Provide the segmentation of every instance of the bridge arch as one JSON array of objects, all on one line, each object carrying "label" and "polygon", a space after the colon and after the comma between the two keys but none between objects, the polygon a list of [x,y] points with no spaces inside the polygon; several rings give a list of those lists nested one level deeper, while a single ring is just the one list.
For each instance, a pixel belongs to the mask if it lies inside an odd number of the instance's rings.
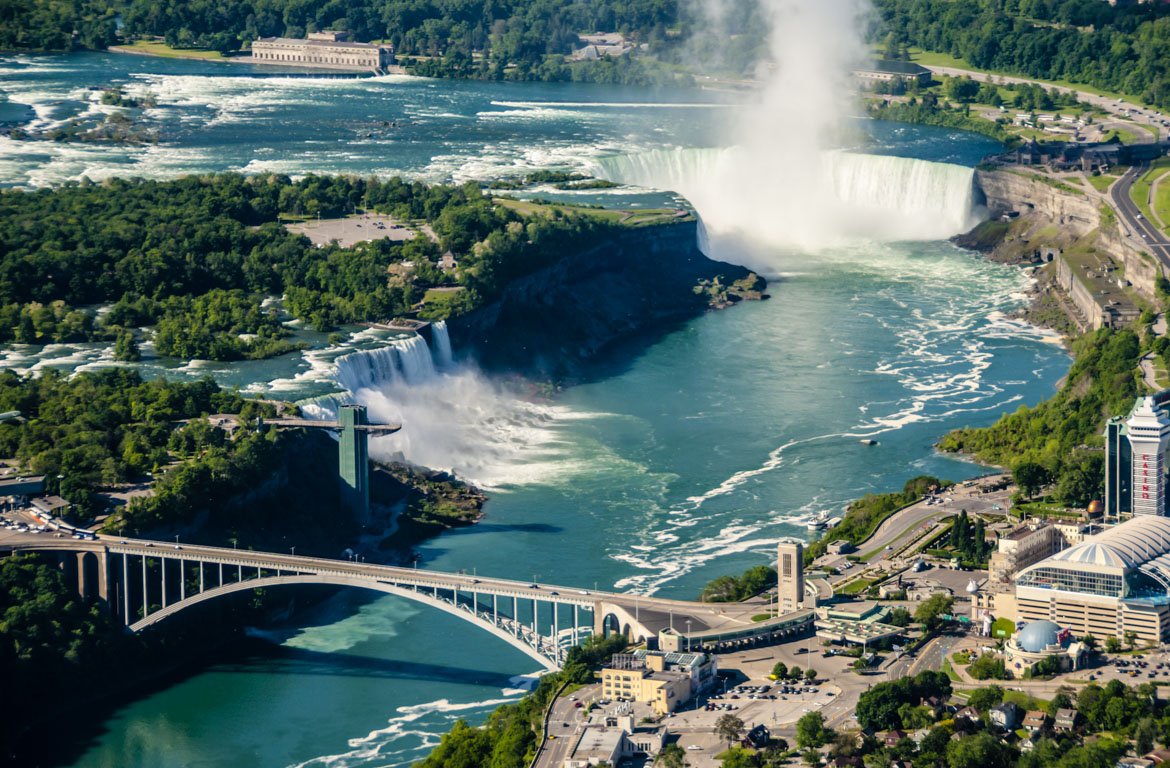
[{"label": "bridge arch", "polygon": [[559,664],[523,639],[476,615],[466,608],[454,605],[427,592],[408,589],[392,584],[326,573],[312,574],[285,574],[227,583],[190,596],[181,601],[170,604],[129,625],[131,631],[138,632],[151,626],[192,606],[237,592],[266,587],[325,584],[370,590],[393,595],[436,608],[470,623],[480,629],[487,631],[532,658],[549,671],[559,670]]}]

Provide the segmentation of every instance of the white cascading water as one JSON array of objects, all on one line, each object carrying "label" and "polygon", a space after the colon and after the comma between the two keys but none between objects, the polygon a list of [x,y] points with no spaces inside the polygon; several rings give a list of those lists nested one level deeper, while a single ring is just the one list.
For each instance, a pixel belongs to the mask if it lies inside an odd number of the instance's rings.
[{"label": "white cascading water", "polygon": [[[679,192],[695,206],[710,236],[739,235],[763,245],[818,250],[856,240],[899,241],[944,239],[972,228],[982,215],[974,199],[973,169],[957,165],[906,158],[839,151],[820,151],[818,174],[802,181],[758,172],[760,158],[739,147],[724,149],[673,149],[599,159],[593,170],[600,177],[617,182]],[[738,183],[755,177],[756,183]]]},{"label": "white cascading water", "polygon": [[435,355],[437,363],[441,368],[446,368],[453,365],[453,354],[449,335],[446,323],[443,319],[432,324],[432,338],[435,344]]},{"label": "white cascading water", "polygon": [[314,398],[299,403],[306,415],[319,418],[334,418],[341,405],[351,403],[366,405],[371,422],[402,424],[402,430],[392,436],[373,438],[369,447],[374,458],[401,460],[435,469],[449,470],[486,488],[536,481],[556,471],[559,458],[553,426],[564,410],[526,401],[502,383],[493,382],[471,367],[453,364],[451,344],[445,322],[431,324],[433,349],[421,335],[395,340],[381,347],[356,351],[336,359],[332,376],[346,392]]}]

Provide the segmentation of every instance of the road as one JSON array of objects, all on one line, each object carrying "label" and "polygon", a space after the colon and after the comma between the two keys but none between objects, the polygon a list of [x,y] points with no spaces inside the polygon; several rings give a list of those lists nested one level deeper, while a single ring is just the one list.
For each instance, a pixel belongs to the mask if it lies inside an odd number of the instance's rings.
[{"label": "road", "polygon": [[1170,244],[1165,235],[1144,217],[1130,195],[1130,190],[1139,177],[1149,169],[1149,163],[1143,163],[1129,169],[1110,189],[1109,194],[1113,206],[1120,216],[1125,229],[1131,237],[1141,239],[1143,244],[1162,264],[1164,268],[1170,269]]},{"label": "road", "polygon": [[[891,547],[891,553],[912,539],[911,532],[921,530],[934,521],[949,516],[958,514],[963,508],[971,515],[1001,515],[1006,513],[994,507],[1006,508],[1009,490],[986,493],[979,492],[979,485],[996,482],[997,476],[974,481],[970,488],[959,484],[943,495],[943,503],[929,504],[922,501],[898,511],[882,522],[871,536],[856,547],[856,552],[864,557],[884,551],[887,546]],[[830,559],[821,558],[817,563],[833,564]],[[871,565],[876,563],[881,558],[872,558]],[[857,573],[848,573],[849,578]],[[843,555],[838,561],[846,560]],[[833,538],[830,530],[829,539]]]},{"label": "road", "polygon": [[[944,66],[929,66],[928,69],[935,73],[950,76],[968,76],[977,81],[987,81],[993,78],[999,83],[1034,84],[1049,88],[1055,88],[1059,91],[1074,93],[1078,100],[1103,109],[1121,121],[1149,125],[1158,132],[1157,137],[1144,129],[1140,129],[1134,132],[1139,143],[1151,143],[1160,139],[1168,130],[1160,124],[1160,118],[1150,117],[1151,110],[1126,103],[1118,104],[1117,100],[1084,91],[1079,91],[1063,86],[1054,86],[1027,78],[989,73]],[[1118,114],[1120,106],[1133,110],[1141,110],[1139,114],[1122,117]]]},{"label": "road", "polygon": [[[548,722],[548,734],[550,738],[545,741],[544,747],[532,768],[559,768],[570,755],[585,721],[585,712],[591,702],[598,697],[601,685],[593,684],[579,689],[569,696],[559,697],[554,703]],[[583,704],[578,708],[577,703]]]}]

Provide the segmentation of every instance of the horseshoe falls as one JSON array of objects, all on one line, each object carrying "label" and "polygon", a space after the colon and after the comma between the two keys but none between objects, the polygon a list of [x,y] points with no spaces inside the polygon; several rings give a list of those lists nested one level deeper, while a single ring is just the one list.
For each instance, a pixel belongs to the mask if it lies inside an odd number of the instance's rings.
[{"label": "horseshoe falls", "polygon": [[595,164],[596,175],[614,182],[677,191],[695,206],[708,232],[714,235],[737,235],[770,247],[820,250],[858,240],[897,241],[941,240],[968,230],[980,220],[983,211],[977,203],[972,168],[951,163],[838,150],[820,153],[816,173],[794,176],[783,164],[736,147],[725,149],[668,149],[599,159]]}]

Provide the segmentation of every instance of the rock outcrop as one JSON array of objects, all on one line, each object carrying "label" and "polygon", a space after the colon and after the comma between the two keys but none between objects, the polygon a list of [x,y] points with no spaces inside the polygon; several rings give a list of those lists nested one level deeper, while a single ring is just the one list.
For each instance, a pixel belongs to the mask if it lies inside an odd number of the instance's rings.
[{"label": "rock outcrop", "polygon": [[454,346],[475,358],[484,368],[554,379],[575,378],[584,375],[586,367],[604,350],[618,344],[650,341],[652,335],[707,311],[709,299],[693,290],[698,281],[721,277],[725,284],[750,274],[744,267],[710,260],[697,248],[697,222],[690,220],[621,230],[585,249],[565,256],[555,264],[511,283],[497,300],[448,323]]}]

